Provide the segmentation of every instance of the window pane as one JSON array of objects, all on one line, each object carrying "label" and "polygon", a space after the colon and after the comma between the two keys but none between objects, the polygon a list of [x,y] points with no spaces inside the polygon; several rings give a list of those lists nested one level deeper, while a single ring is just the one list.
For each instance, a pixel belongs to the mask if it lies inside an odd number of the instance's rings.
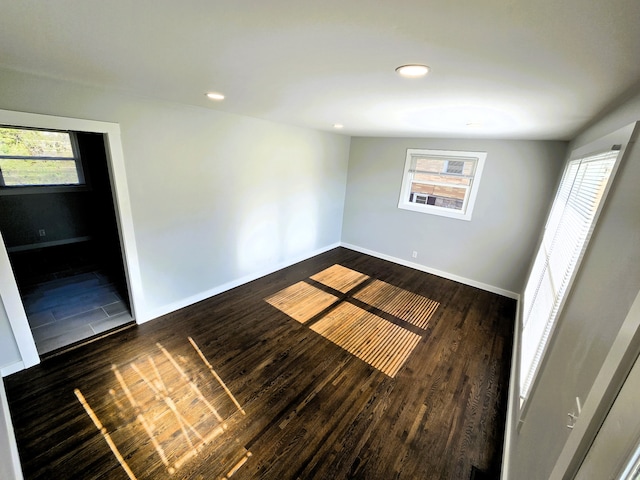
[{"label": "window pane", "polygon": [[445,208],[457,210],[462,210],[466,194],[468,190],[464,188],[425,184],[419,183],[413,183],[411,189],[410,202],[422,204],[432,205]]},{"label": "window pane", "polygon": [[462,185],[469,186],[471,183],[471,178],[443,175],[438,175],[434,174],[417,172],[414,176],[414,181],[434,183],[444,183],[452,185]]},{"label": "window pane", "polygon": [[464,200],[467,190],[463,188],[452,187],[440,186],[434,186],[434,193],[436,196],[448,198],[454,200],[460,200],[460,201]]},{"label": "window pane", "polygon": [[470,220],[486,156],[484,152],[413,149],[407,149],[404,173],[398,207],[409,210],[466,220]]},{"label": "window pane", "polygon": [[71,142],[70,134],[66,132],[60,132],[33,130],[10,128],[0,128],[0,155],[13,156],[57,157],[62,158],[74,158]]},{"label": "window pane", "polygon": [[462,211],[472,183],[475,160],[455,160],[444,158],[415,157],[409,202],[412,203],[430,205],[447,209]]},{"label": "window pane", "polygon": [[0,168],[4,186],[22,186],[45,185],[62,185],[79,184],[78,174],[75,160],[44,160],[22,159],[0,159]]},{"label": "window pane", "polygon": [[476,162],[475,160],[455,160],[439,158],[417,157],[415,159],[414,171],[422,173],[430,173],[450,175],[450,176],[457,175],[473,176]]},{"label": "window pane", "polygon": [[446,172],[452,174],[463,174],[464,166],[465,162],[461,161],[448,161]]},{"label": "window pane", "polygon": [[421,158],[419,157],[415,159],[415,170],[419,172],[436,173],[441,173],[444,169],[446,162],[445,160],[428,158]]}]

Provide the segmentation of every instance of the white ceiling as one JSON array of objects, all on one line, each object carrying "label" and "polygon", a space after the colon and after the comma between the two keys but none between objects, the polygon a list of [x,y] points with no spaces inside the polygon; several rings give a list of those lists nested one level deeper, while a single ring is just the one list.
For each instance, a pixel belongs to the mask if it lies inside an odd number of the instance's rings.
[{"label": "white ceiling", "polygon": [[[344,124],[344,134],[364,136],[418,136],[541,139],[570,139],[591,118],[640,80],[640,0],[163,0],[0,0],[0,67],[116,89],[172,101],[329,131],[334,123]],[[433,71],[424,79],[403,79],[393,69],[405,63],[427,63]],[[206,91],[220,91],[227,97],[217,104],[204,97]]]}]

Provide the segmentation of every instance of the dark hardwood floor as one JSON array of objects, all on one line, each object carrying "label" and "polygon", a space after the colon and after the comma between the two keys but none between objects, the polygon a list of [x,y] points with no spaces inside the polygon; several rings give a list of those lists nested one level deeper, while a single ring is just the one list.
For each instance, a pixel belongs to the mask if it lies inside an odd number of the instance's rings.
[{"label": "dark hardwood floor", "polygon": [[[473,471],[489,472],[481,478],[498,478],[501,456],[516,301],[345,249],[341,247],[156,320],[126,330],[49,359],[40,365],[4,378],[25,479],[101,478],[288,479],[469,479]],[[419,335],[419,341],[393,378],[312,330],[311,325],[333,310],[330,306],[303,324],[264,300],[301,280],[336,296],[338,303],[351,303],[388,322]],[[440,303],[424,329],[309,278],[335,263],[394,286]]]}]

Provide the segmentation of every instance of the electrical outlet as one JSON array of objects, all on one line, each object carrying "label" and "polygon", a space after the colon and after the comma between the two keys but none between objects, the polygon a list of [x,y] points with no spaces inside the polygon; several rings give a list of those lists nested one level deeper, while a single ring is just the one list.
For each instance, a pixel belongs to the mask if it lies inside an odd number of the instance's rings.
[{"label": "electrical outlet", "polygon": [[40,237],[45,237],[46,235],[45,229],[39,229],[38,233]]},{"label": "electrical outlet", "polygon": [[412,258],[416,258],[418,257],[418,253],[417,251],[413,251],[412,254]]}]

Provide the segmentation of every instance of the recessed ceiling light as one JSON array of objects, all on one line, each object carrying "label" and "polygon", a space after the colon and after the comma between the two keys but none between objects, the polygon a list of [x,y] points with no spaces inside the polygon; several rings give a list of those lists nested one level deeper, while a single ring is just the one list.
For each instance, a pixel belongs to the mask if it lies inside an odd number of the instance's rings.
[{"label": "recessed ceiling light", "polygon": [[216,92],[208,92],[210,93],[206,93],[206,95],[209,99],[216,100],[222,100],[226,97],[224,95]]},{"label": "recessed ceiling light", "polygon": [[430,68],[426,65],[414,64],[408,64],[410,65],[405,65],[397,67],[395,71],[400,75],[404,77],[415,78],[425,76],[429,72]]},{"label": "recessed ceiling light", "polygon": [[344,126],[341,124],[335,124],[332,126],[336,129],[342,129]]},{"label": "recessed ceiling light", "polygon": [[466,123],[466,126],[470,128],[479,128],[483,126],[482,122],[474,121],[476,122],[470,122]]}]

